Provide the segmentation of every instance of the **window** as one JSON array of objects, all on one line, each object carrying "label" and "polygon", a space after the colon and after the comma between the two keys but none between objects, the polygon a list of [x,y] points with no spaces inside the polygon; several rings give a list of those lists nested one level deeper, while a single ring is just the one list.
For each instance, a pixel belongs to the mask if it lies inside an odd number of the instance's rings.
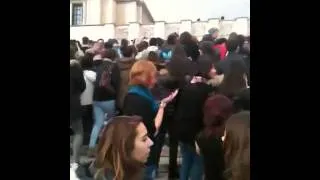
[{"label": "window", "polygon": [[81,3],[73,3],[72,6],[72,25],[82,25],[83,21],[83,4]]}]

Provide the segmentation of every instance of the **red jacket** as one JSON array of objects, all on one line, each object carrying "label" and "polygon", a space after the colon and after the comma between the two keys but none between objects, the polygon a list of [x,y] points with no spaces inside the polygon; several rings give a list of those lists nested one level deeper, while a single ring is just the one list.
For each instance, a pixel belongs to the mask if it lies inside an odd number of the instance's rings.
[{"label": "red jacket", "polygon": [[220,54],[220,60],[224,60],[224,59],[226,55],[227,51],[225,43],[221,44],[215,45],[214,44],[213,49],[217,49],[216,48],[219,50]]}]

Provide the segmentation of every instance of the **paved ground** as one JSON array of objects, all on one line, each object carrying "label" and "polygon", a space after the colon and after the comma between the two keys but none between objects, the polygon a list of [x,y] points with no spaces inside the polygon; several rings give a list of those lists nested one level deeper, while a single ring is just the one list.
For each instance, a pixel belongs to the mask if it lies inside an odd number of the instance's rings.
[{"label": "paved ground", "polygon": [[[159,177],[155,179],[158,180],[167,180],[168,175],[167,168],[168,170],[169,159],[168,154],[169,156],[169,148],[166,146],[164,146],[162,151],[159,166]],[[73,169],[71,167],[70,169],[70,180],[93,180],[91,179],[85,178],[81,178],[79,179],[76,175]],[[91,160],[92,160],[85,156],[86,152],[87,146],[84,146],[83,149],[83,153],[82,151],[83,156],[81,158],[81,163],[87,162]],[[181,158],[178,158],[178,162],[180,165],[181,159]]]}]

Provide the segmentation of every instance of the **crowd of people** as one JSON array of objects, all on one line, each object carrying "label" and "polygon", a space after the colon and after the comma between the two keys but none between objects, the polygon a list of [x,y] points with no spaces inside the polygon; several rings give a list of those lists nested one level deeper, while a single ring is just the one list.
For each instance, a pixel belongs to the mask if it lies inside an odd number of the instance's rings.
[{"label": "crowd of people", "polygon": [[[168,133],[169,158],[168,179],[193,180],[250,180],[250,37],[233,33],[227,38],[219,38],[219,32],[218,28],[213,28],[199,41],[188,32],[170,34],[166,40],[155,38],[130,41],[123,39],[119,42],[115,39],[93,41],[86,37],[82,37],[82,43],[76,40],[70,40],[70,127],[73,138],[70,167],[76,167],[84,166],[88,170],[86,175],[96,180],[152,180],[156,179],[159,166],[160,155]],[[80,150],[84,143],[88,143],[89,148],[87,154],[94,161],[84,165],[80,161]],[[178,148],[180,149],[182,160],[181,164],[177,163]]]}]

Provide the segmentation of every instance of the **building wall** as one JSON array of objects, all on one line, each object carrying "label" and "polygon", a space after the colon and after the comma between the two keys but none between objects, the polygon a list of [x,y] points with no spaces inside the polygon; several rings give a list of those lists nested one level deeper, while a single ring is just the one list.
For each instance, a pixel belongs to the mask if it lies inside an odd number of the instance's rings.
[{"label": "building wall", "polygon": [[118,3],[116,8],[117,10],[117,20],[116,24],[118,25],[122,25],[129,24],[131,22],[138,22],[137,15],[138,17],[137,10],[137,3],[135,2],[121,2],[123,3]]},{"label": "building wall", "polygon": [[84,2],[86,2],[86,8],[84,8],[84,11],[86,11],[86,25],[92,25],[101,24],[101,4],[102,4],[101,0],[89,0]]},{"label": "building wall", "polygon": [[208,29],[215,27],[220,29],[220,37],[228,37],[231,32],[236,32],[240,34],[246,35],[250,35],[250,20],[247,18],[237,18],[233,20],[226,20],[221,22],[217,19],[211,19],[207,21],[198,22],[184,21],[179,23],[175,23],[157,22],[153,25],[141,25],[137,23],[130,23],[126,25],[116,26],[111,24],[107,24],[102,26],[83,26],[71,27],[70,32],[70,38],[80,40],[83,36],[87,36],[91,39],[96,40],[100,38],[104,38],[106,40],[110,38],[122,39],[123,38],[130,38],[130,40],[137,38],[146,37],[148,38],[156,36],[161,38],[166,39],[168,35],[174,32],[180,34],[187,29],[189,29],[189,32],[194,35],[201,39],[204,34],[207,34]]},{"label": "building wall", "polygon": [[141,6],[141,14],[142,22],[140,23],[144,24],[148,24],[148,25],[153,23],[150,18],[145,11],[144,12]]}]

